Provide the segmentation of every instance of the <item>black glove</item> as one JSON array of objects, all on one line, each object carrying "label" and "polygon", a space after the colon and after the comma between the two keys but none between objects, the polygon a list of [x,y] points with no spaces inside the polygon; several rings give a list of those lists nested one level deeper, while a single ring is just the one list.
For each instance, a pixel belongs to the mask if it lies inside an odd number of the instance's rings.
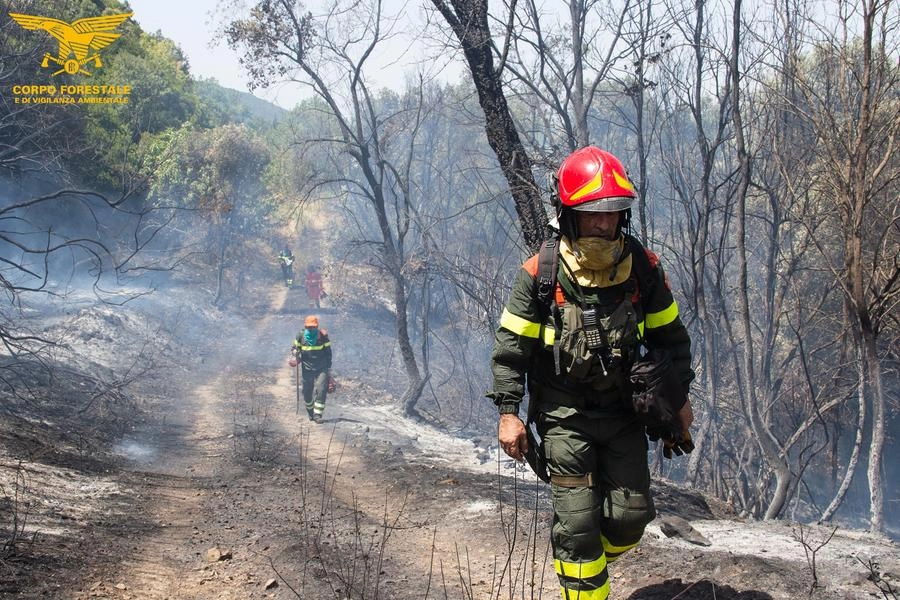
[{"label": "black glove", "polygon": [[661,439],[665,439],[671,436],[671,433],[665,429],[648,427],[646,431],[649,440],[653,442],[657,442]]},{"label": "black glove", "polygon": [[688,400],[684,386],[678,377],[668,353],[660,349],[652,349],[633,363],[629,376],[631,391],[630,405],[639,421],[648,428],[648,435],[652,429],[660,432],[657,438],[651,437],[651,440],[668,437],[661,432],[678,432],[680,428],[678,413]]},{"label": "black glove", "polygon": [[[663,438],[663,454],[666,459],[673,459],[673,454],[676,456],[681,456],[686,453],[691,453],[695,447],[689,430],[685,430],[679,435],[671,435]],[[651,434],[648,430],[648,436]]]}]

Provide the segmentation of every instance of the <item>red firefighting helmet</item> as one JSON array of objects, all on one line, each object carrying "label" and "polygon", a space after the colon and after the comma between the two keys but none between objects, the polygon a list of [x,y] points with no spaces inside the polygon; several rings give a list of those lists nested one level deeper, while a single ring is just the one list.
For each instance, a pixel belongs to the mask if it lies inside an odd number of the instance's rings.
[{"label": "red firefighting helmet", "polygon": [[308,328],[315,327],[317,328],[319,324],[318,318],[313,315],[309,315],[311,316],[307,316],[304,322],[304,327]]},{"label": "red firefighting helmet", "polygon": [[572,153],[562,163],[557,174],[559,199],[563,208],[569,208],[580,211],[603,212],[615,212],[629,209],[636,197],[635,189],[620,161],[610,153],[593,146],[587,146]]}]

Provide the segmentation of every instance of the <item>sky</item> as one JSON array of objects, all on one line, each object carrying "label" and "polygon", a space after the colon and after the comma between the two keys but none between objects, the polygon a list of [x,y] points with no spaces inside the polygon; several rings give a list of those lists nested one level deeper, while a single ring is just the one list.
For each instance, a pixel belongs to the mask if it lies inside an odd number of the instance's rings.
[{"label": "sky", "polygon": [[[217,25],[221,23],[223,16],[214,14],[220,0],[128,0],[134,12],[133,18],[146,32],[154,33],[158,31],[178,44],[188,59],[192,75],[196,78],[215,78],[222,86],[242,91],[249,91],[236,53],[224,43],[214,45]],[[378,57],[380,64],[368,74],[375,79],[375,86],[394,87],[398,78],[413,73],[427,51],[424,47],[419,47],[406,36],[398,35],[387,45]],[[309,95],[309,90],[296,84],[285,84],[271,89],[257,90],[253,93],[284,108],[292,108],[296,103]],[[417,0],[384,0],[385,13],[402,15],[411,22],[421,22],[422,14]],[[459,66],[428,64],[430,68],[438,70],[447,78],[460,72]],[[318,2],[310,1],[305,4],[314,12]],[[417,26],[411,26],[410,30],[415,31]]]},{"label": "sky", "polygon": [[[224,43],[213,45],[217,17],[213,15],[219,0],[194,0],[186,1],[164,0],[128,0],[134,12],[132,19],[138,23],[144,31],[151,33],[158,32],[177,43],[188,58],[192,75],[196,78],[215,78],[223,87],[249,92],[238,59],[238,55]],[[276,90],[261,90],[254,93],[287,109],[303,96],[299,92],[285,95],[284,91],[279,95]]]}]

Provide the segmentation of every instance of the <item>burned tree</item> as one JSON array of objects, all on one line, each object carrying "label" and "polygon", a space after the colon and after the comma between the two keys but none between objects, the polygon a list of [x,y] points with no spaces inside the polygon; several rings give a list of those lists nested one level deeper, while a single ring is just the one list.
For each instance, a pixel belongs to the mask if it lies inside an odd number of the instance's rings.
[{"label": "burned tree", "polygon": [[521,229],[526,246],[534,252],[538,249],[546,233],[546,216],[541,199],[540,188],[536,183],[532,171],[532,162],[522,142],[507,102],[500,69],[494,66],[494,48],[488,23],[488,4],[479,0],[432,0],[433,4],[451,27],[464,53],[485,119],[485,127],[488,141],[497,157],[499,165],[506,179],[517,210]]}]

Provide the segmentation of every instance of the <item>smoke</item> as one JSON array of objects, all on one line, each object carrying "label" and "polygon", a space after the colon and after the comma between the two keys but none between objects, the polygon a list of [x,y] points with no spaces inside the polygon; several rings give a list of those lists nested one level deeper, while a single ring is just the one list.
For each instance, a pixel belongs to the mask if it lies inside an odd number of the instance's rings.
[{"label": "smoke", "polygon": [[150,290],[184,259],[185,252],[182,242],[167,229],[174,219],[174,211],[146,209],[139,198],[117,198],[91,191],[59,188],[40,182],[28,185],[0,179],[0,280],[15,304],[29,295],[40,294],[65,298],[89,292],[102,301],[120,303]]}]

